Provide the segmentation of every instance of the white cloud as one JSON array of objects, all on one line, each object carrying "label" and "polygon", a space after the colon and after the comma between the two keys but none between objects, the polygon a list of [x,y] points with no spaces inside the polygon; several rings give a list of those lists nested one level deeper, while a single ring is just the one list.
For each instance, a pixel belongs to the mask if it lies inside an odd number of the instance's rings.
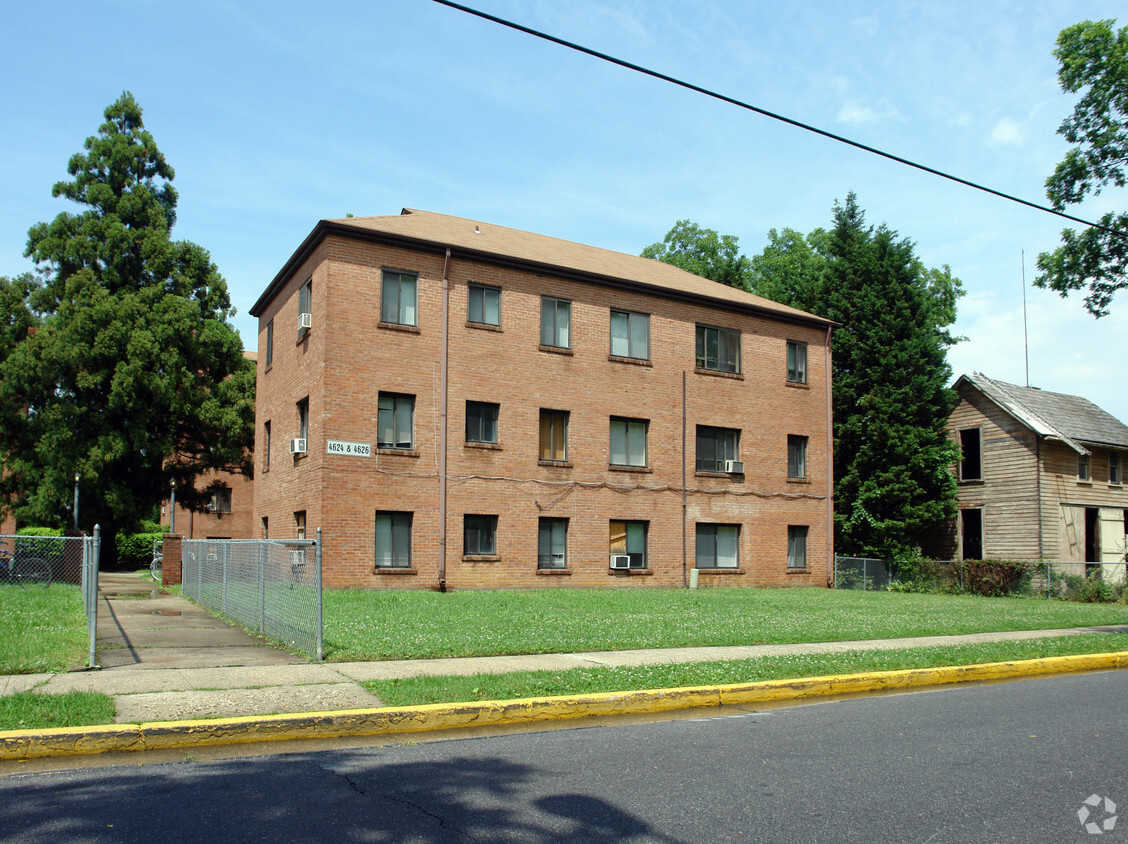
[{"label": "white cloud", "polygon": [[991,143],[995,145],[1018,145],[1024,143],[1025,138],[1022,126],[1018,121],[1008,117],[1000,118],[992,130],[990,136]]},{"label": "white cloud", "polygon": [[877,113],[871,108],[860,104],[856,102],[848,102],[842,106],[836,118],[841,122],[855,124],[861,124],[873,122],[878,118]]}]

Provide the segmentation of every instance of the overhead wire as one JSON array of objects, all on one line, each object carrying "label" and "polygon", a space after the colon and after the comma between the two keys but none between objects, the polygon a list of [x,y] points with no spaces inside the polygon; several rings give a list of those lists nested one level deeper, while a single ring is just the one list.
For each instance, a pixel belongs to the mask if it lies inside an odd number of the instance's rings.
[{"label": "overhead wire", "polygon": [[1125,232],[1028,200],[946,172],[774,112],[704,87],[523,25],[450,0],[432,0],[436,3],[587,55],[595,58],[787,124],[915,169],[1000,198],[1077,223],[1122,237],[1126,236]]}]

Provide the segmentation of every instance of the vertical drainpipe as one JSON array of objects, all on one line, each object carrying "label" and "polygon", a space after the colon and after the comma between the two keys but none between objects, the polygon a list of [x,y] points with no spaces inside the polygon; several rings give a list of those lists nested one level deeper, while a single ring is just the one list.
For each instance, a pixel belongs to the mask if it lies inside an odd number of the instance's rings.
[{"label": "vertical drainpipe", "polygon": [[447,514],[447,422],[449,322],[449,271],[451,251],[448,246],[445,254],[442,283],[441,329],[440,384],[439,477],[439,539],[438,588],[441,593],[446,591]]},{"label": "vertical drainpipe", "polygon": [[832,326],[828,325],[827,330],[825,349],[825,391],[827,438],[827,560],[827,578],[828,586],[833,585],[834,557],[833,534],[834,528],[834,510],[833,487],[834,480],[833,463],[834,434],[833,429],[832,398],[832,361],[831,352]]}]

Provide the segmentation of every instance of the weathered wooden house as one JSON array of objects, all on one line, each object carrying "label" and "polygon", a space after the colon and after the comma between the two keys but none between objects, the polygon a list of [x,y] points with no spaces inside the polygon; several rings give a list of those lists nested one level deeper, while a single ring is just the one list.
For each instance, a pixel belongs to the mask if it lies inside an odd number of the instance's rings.
[{"label": "weathered wooden house", "polygon": [[950,559],[999,559],[1085,563],[1125,563],[1128,522],[1128,486],[1123,482],[1128,454],[1128,426],[1082,397],[1008,384],[977,373],[960,377],[955,385],[959,401],[949,418],[948,429],[961,448],[962,458],[956,469],[959,486],[959,516],[947,549]]}]

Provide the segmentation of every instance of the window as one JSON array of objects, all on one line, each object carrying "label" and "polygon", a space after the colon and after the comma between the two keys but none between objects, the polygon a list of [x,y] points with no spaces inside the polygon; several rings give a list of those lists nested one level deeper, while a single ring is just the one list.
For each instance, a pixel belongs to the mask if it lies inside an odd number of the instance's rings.
[{"label": "window", "polygon": [[634,569],[647,569],[647,544],[648,522],[642,521],[610,521],[609,526],[609,551],[612,556],[626,555],[630,557],[629,568]]},{"label": "window", "polygon": [[740,332],[726,329],[699,325],[696,330],[696,365],[698,369],[735,373],[740,372]]},{"label": "window", "polygon": [[377,448],[411,450],[413,447],[413,417],[414,397],[380,392],[378,399],[378,419]]},{"label": "window", "polygon": [[787,382],[802,384],[807,384],[807,344],[801,342],[788,340],[787,345]]},{"label": "window", "polygon": [[801,480],[807,478],[807,456],[808,436],[788,435],[788,478]]},{"label": "window", "polygon": [[739,430],[704,426],[697,426],[696,443],[696,470],[702,472],[725,472],[725,461],[738,459],[739,447]]},{"label": "window", "polygon": [[262,534],[263,539],[269,539],[269,524],[268,517],[264,516],[261,518]]},{"label": "window", "polygon": [[568,520],[561,518],[540,518],[538,529],[538,569],[563,569],[567,567],[567,536]]},{"label": "window", "polygon": [[617,466],[647,467],[647,442],[648,422],[643,420],[612,417],[610,421],[610,451],[609,464]]},{"label": "window", "polygon": [[698,524],[696,528],[696,553],[695,564],[698,569],[709,568],[737,568],[739,564],[739,539],[740,525]]},{"label": "window", "polygon": [[967,560],[972,559],[978,560],[984,558],[983,549],[984,544],[983,525],[983,509],[960,509],[962,539],[961,546],[961,559]]},{"label": "window", "polygon": [[298,438],[308,439],[309,425],[309,401],[308,396],[297,403],[298,425]]},{"label": "window", "polygon": [[1109,484],[1121,484],[1120,454],[1116,451],[1110,451],[1108,460],[1109,462]]},{"label": "window", "polygon": [[464,556],[492,556],[497,554],[496,541],[497,515],[464,515]]},{"label": "window", "polygon": [[273,336],[274,332],[273,319],[267,324],[265,346],[265,367],[269,367],[272,365],[273,353]]},{"label": "window", "polygon": [[263,436],[264,442],[264,446],[262,451],[263,455],[263,471],[269,471],[270,467],[271,443],[271,423],[269,420],[264,423],[264,431]]},{"label": "window", "polygon": [[500,289],[471,283],[468,287],[468,322],[496,326],[500,326],[500,315],[499,311],[500,299]]},{"label": "window", "polygon": [[375,567],[380,568],[411,568],[411,552],[412,512],[398,512],[378,511],[375,515]]},{"label": "window", "polygon": [[788,526],[788,556],[787,561],[788,569],[807,569],[807,541],[809,528],[805,526]]},{"label": "window", "polygon": [[495,444],[499,441],[497,427],[499,408],[498,404],[470,401],[466,402],[466,429],[465,436],[466,442]]},{"label": "window", "polygon": [[616,356],[647,360],[649,359],[649,315],[624,311],[612,310],[610,314],[610,353]]},{"label": "window", "polygon": [[312,313],[312,277],[299,289],[299,313]]},{"label": "window", "polygon": [[570,348],[570,301],[549,297],[541,297],[541,345],[562,348]]},{"label": "window", "polygon": [[298,539],[306,539],[306,511],[294,511],[295,537]]},{"label": "window", "polygon": [[222,487],[213,491],[208,507],[209,511],[219,513],[231,513],[232,509],[232,490],[227,487]]},{"label": "window", "polygon": [[983,479],[982,464],[981,429],[977,428],[961,429],[959,433],[961,453],[960,471],[959,480],[964,481],[979,481]]},{"label": "window", "polygon": [[544,461],[563,462],[567,461],[567,436],[569,415],[567,411],[548,410],[540,409],[540,460]]},{"label": "window", "polygon": [[383,270],[381,289],[381,322],[411,326],[417,325],[416,309],[417,287],[417,276],[409,273],[387,270]]},{"label": "window", "polygon": [[1079,481],[1087,482],[1091,480],[1091,454],[1078,454],[1078,470],[1077,475]]}]

